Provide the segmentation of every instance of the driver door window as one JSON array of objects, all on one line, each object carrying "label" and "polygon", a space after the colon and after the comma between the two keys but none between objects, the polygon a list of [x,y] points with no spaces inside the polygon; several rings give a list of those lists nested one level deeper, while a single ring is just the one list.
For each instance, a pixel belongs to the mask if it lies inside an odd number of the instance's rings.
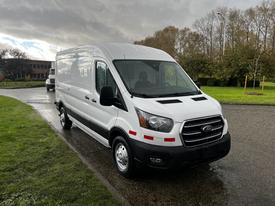
[{"label": "driver door window", "polygon": [[117,87],[115,82],[112,76],[106,63],[105,63],[101,61],[97,61],[96,64],[96,89],[99,95],[101,93],[101,89],[105,86],[109,86],[112,87],[113,91],[116,97],[117,95]]}]

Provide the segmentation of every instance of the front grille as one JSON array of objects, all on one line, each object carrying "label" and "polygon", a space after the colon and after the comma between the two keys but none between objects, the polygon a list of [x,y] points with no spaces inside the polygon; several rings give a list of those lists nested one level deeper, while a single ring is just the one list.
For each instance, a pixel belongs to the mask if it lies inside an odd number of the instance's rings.
[{"label": "front grille", "polygon": [[223,120],[221,116],[215,116],[211,117],[208,117],[190,120],[186,121],[182,129],[182,137],[184,142],[186,146],[195,146],[207,143],[212,142],[221,138],[223,132],[224,124]]},{"label": "front grille", "polygon": [[50,79],[50,83],[53,84],[55,83],[55,79]]}]

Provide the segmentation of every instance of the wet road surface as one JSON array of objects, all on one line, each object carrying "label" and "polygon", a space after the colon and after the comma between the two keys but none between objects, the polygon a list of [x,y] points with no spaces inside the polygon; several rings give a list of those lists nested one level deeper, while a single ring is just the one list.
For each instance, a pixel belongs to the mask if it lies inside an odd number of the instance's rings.
[{"label": "wet road surface", "polygon": [[220,205],[218,206],[228,205],[271,206],[275,205],[275,107],[269,106],[249,106],[227,105],[223,106],[225,114],[228,120],[232,139],[232,148],[230,154],[223,159],[213,163],[192,168],[188,168],[178,171],[168,171],[150,170],[142,171],[135,179],[131,180],[126,179],[118,175],[113,165],[110,150],[100,144],[76,127],[73,127],[71,131],[64,132],[61,128],[58,117],[58,114],[54,104],[54,93],[51,92],[47,93],[45,88],[37,88],[33,89],[0,90],[0,95],[5,95],[15,97],[31,105],[52,125],[61,133],[74,149],[78,151],[85,159],[94,168],[114,187],[133,205]]}]

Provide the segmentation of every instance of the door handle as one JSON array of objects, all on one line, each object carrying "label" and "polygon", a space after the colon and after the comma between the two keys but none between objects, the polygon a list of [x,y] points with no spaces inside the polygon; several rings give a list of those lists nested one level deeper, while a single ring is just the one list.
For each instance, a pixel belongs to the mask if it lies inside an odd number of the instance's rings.
[{"label": "door handle", "polygon": [[96,99],[92,99],[92,102],[96,103],[97,102]]},{"label": "door handle", "polygon": [[85,96],[85,99],[87,100],[91,99],[87,96]]}]

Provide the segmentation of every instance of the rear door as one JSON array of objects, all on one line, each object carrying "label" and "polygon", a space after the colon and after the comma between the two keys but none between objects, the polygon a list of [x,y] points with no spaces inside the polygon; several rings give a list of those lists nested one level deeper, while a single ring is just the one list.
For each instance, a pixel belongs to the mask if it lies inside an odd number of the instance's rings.
[{"label": "rear door", "polygon": [[91,56],[88,51],[77,51],[74,53],[73,60],[71,66],[71,86],[69,90],[67,99],[68,101],[68,106],[71,111],[69,111],[70,115],[79,121],[85,124],[90,117],[91,113],[90,109],[91,105],[90,101],[93,94],[92,87],[92,77],[91,73],[92,69],[92,60]]},{"label": "rear door", "polygon": [[70,104],[68,98],[69,92],[70,94],[71,80],[71,73],[72,61],[72,57],[71,53],[66,53],[64,54],[59,54],[57,55],[56,64],[57,65],[56,70],[56,98],[58,101],[62,101],[66,106]]}]

